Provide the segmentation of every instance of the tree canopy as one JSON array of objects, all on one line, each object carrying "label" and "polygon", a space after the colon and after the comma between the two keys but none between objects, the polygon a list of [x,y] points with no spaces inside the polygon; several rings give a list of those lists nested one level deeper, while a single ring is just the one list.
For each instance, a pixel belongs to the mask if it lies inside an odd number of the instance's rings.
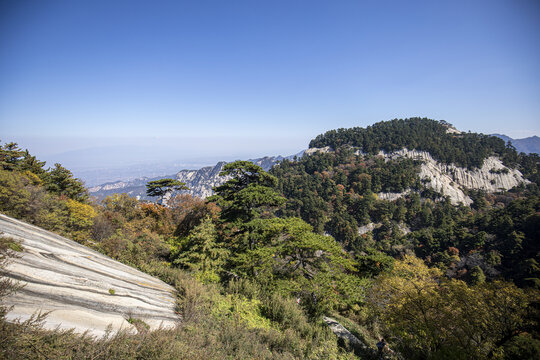
[{"label": "tree canopy", "polygon": [[147,191],[146,189],[146,195],[153,197],[159,197],[162,199],[167,194],[174,191],[186,190],[190,189],[184,185],[186,184],[174,179],[167,178],[151,181],[146,184]]},{"label": "tree canopy", "polygon": [[427,151],[436,159],[445,163],[452,163],[466,167],[481,167],[484,159],[492,155],[498,155],[505,159],[508,165],[515,165],[512,160],[517,155],[514,148],[505,144],[504,140],[493,136],[475,133],[460,133],[454,130],[449,123],[442,121],[437,121],[425,118],[410,118],[379,122],[365,128],[360,127],[332,130],[318,136],[310,142],[309,147],[322,147],[329,146],[334,149],[344,146],[356,147],[365,153],[376,154],[380,151],[390,152],[405,148],[412,150]]},{"label": "tree canopy", "polygon": [[215,203],[222,208],[222,217],[229,221],[239,221],[246,222],[266,212],[271,212],[272,209],[284,203],[285,199],[273,188],[277,184],[277,179],[263,170],[260,166],[254,164],[248,161],[237,161],[225,165],[220,175],[231,177],[228,181],[222,185],[215,188],[215,195],[207,199]]}]

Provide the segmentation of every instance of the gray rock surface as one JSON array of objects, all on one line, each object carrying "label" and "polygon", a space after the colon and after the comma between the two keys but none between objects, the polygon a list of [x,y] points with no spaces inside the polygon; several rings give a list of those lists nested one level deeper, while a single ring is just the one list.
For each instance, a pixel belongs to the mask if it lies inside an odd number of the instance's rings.
[{"label": "gray rock surface", "polygon": [[412,191],[409,189],[407,190],[399,193],[383,192],[377,193],[377,198],[380,200],[394,201],[410,193]]},{"label": "gray rock surface", "polygon": [[182,182],[184,182],[189,189],[188,191],[183,191],[180,193],[187,193],[196,197],[205,198],[213,195],[213,187],[221,185],[230,179],[230,177],[224,176],[220,176],[219,174],[222,170],[226,162],[220,162],[212,167],[205,167],[198,170],[182,170],[176,174],[176,179]]},{"label": "gray rock surface", "polygon": [[[418,176],[424,181],[425,185],[444,195],[449,197],[452,203],[470,205],[473,201],[464,193],[463,189],[485,190],[487,192],[493,192],[510,189],[522,183],[529,183],[518,170],[506,167],[498,157],[492,156],[484,160],[482,167],[472,170],[451,164],[444,164],[435,160],[428,152],[414,150],[403,149],[389,153],[381,151],[377,154],[387,161],[403,158],[411,158],[422,162]],[[382,200],[388,200],[393,201],[409,193],[410,189],[400,193],[378,193],[377,197]],[[327,152],[332,151],[329,147],[324,148],[313,148],[306,150],[304,154],[312,154],[316,152]],[[357,149],[354,154],[366,156],[366,154]]]},{"label": "gray rock surface", "polygon": [[[505,166],[499,158],[494,156],[485,159],[481,168],[471,169],[459,167],[453,164],[446,164],[436,161],[428,152],[414,150],[403,149],[389,153],[381,151],[377,154],[387,161],[403,158],[411,158],[422,162],[418,176],[424,181],[425,185],[444,195],[449,197],[452,203],[470,205],[473,201],[464,193],[463,189],[485,190],[487,192],[493,192],[510,189],[522,183],[529,183],[517,169],[511,169]],[[382,200],[388,200],[393,201],[409,193],[410,189],[400,193],[378,193],[377,197]],[[328,147],[323,148],[310,148],[304,152],[308,155],[318,152],[324,153],[333,151]],[[357,149],[354,154],[366,156],[366,154]]]},{"label": "gray rock surface", "polygon": [[387,154],[380,152],[387,159],[394,159],[404,157],[410,158],[422,161],[419,177],[424,180],[426,185],[446,196],[455,204],[462,203],[469,206],[473,201],[463,192],[463,188],[481,190],[488,192],[494,192],[502,190],[508,190],[522,183],[529,183],[518,170],[507,168],[499,158],[492,156],[484,160],[482,167],[470,170],[470,169],[459,167],[453,164],[445,164],[435,161],[428,152],[403,149],[402,150]]},{"label": "gray rock surface", "polygon": [[[357,231],[360,236],[379,228],[384,224],[382,223],[375,223],[371,222],[366,225],[358,227]],[[394,222],[395,225],[397,225],[397,229],[403,234],[405,235],[411,232],[411,230],[405,223],[401,222]]]},{"label": "gray rock surface", "polygon": [[6,317],[10,320],[20,319],[25,320],[37,312],[50,312],[44,323],[45,328],[53,329],[58,326],[63,329],[73,328],[78,332],[89,331],[91,335],[102,336],[110,323],[113,331],[124,329],[135,331],[135,327],[126,320],[130,318],[143,320],[152,329],[175,326],[180,319],[175,312],[175,298],[174,289],[160,280],[114,260],[77,243],[42,229],[0,214],[0,230],[3,234],[21,242],[24,251],[19,253],[20,257],[12,259],[6,268],[6,276],[25,286],[5,299],[4,304],[13,307]]},{"label": "gray rock surface", "polygon": [[325,146],[327,147],[319,148],[310,148],[304,151],[304,155],[311,155],[315,153],[327,153],[335,151],[329,146]]},{"label": "gray rock surface", "polygon": [[322,319],[329,327],[336,336],[344,341],[350,345],[355,351],[356,355],[363,355],[372,357],[376,355],[376,350],[370,347],[366,344],[361,341],[335,319],[326,316]]},{"label": "gray rock surface", "polygon": [[[529,183],[517,169],[511,169],[505,166],[499,158],[494,156],[485,159],[481,168],[471,169],[459,167],[453,164],[444,164],[434,160],[428,152],[413,150],[404,149],[390,153],[385,153],[381,151],[378,155],[384,157],[386,161],[394,160],[405,157],[421,161],[422,162],[418,176],[423,181],[425,185],[446,196],[448,196],[453,204],[457,204],[462,203],[469,206],[473,201],[462,191],[466,189],[484,190],[487,192],[494,192],[504,190],[508,190],[522,183]],[[377,197],[382,200],[388,200],[393,201],[409,193],[412,190],[408,189],[401,193],[378,193]],[[364,155],[360,151],[356,151],[356,155]]]},{"label": "gray rock surface", "polygon": [[372,222],[366,225],[358,227],[358,235],[363,235],[375,229],[380,227],[381,225],[380,223],[376,224]]}]

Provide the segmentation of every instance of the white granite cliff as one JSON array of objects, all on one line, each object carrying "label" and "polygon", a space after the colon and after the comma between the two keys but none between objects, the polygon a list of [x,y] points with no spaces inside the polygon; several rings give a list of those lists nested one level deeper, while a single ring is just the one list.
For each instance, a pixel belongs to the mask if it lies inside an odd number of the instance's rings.
[{"label": "white granite cliff", "polygon": [[[446,196],[448,196],[453,204],[457,204],[462,203],[469,206],[473,201],[462,190],[467,189],[483,190],[487,192],[494,192],[504,190],[508,190],[522,183],[529,183],[517,169],[511,169],[505,166],[498,157],[492,156],[484,160],[482,167],[471,170],[451,164],[446,164],[436,161],[428,152],[415,150],[401,149],[401,150],[389,153],[381,152],[377,155],[382,157],[387,161],[403,158],[410,158],[422,162],[418,176],[423,181],[425,185]],[[377,194],[379,199],[388,200],[395,200],[409,193],[410,189],[400,193],[381,193]],[[325,152],[333,151],[327,147],[323,148],[313,148],[306,152],[306,154],[312,154],[316,152]],[[361,151],[357,150],[356,155],[365,155]]]},{"label": "white granite cliff", "polygon": [[393,159],[405,157],[423,161],[422,162],[419,174],[420,179],[424,180],[426,185],[446,196],[449,196],[453,204],[461,203],[469,205],[473,202],[463,191],[463,188],[469,189],[482,190],[489,192],[494,192],[504,190],[508,190],[522,183],[528,182],[518,170],[506,167],[498,157],[492,156],[484,160],[482,167],[471,170],[451,164],[444,164],[437,161],[427,152],[421,151],[402,149],[402,150],[387,154],[380,154],[387,159]]}]

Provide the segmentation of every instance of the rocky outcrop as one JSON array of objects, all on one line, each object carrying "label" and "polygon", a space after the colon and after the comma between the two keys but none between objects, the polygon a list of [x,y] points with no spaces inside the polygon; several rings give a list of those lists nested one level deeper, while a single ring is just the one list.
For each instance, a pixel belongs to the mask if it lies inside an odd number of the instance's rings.
[{"label": "rocky outcrop", "polygon": [[6,306],[14,306],[7,315],[8,320],[25,319],[38,312],[50,312],[45,319],[44,327],[50,329],[58,327],[62,329],[74,329],[78,332],[89,331],[91,335],[102,336],[110,324],[113,331],[124,329],[135,331],[134,327],[128,320],[138,319],[144,321],[152,329],[175,326],[181,318],[175,313],[175,295],[172,287],[157,279],[70,240],[36,227],[0,214],[0,232],[22,243],[23,251],[10,261],[4,272],[7,277],[19,282],[24,287],[3,300]]},{"label": "rocky outcrop", "polygon": [[[418,175],[425,185],[444,195],[449,197],[452,203],[470,205],[472,201],[463,190],[468,189],[483,190],[487,192],[495,192],[503,190],[508,190],[523,183],[529,183],[517,169],[511,169],[505,166],[499,158],[494,156],[485,159],[481,168],[469,169],[450,164],[438,163],[428,152],[413,150],[403,149],[398,151],[387,153],[380,151],[378,155],[382,157],[387,161],[403,158],[409,158],[421,161],[420,171]],[[412,191],[408,189],[400,193],[386,193],[382,192],[377,194],[377,199],[394,201]],[[314,148],[306,150],[305,154],[312,154],[316,152],[327,152],[332,151],[329,147],[324,148]],[[364,156],[368,155],[357,149],[354,154]]]},{"label": "rocky outcrop", "polygon": [[397,193],[383,192],[377,193],[377,199],[381,200],[394,201],[410,193],[411,191],[409,188],[408,190],[403,192]]},{"label": "rocky outcrop", "polygon": [[446,132],[448,134],[461,134],[462,132],[451,126],[448,126]]},{"label": "rocky outcrop", "polygon": [[125,193],[131,196],[144,199],[148,197],[146,197],[146,186],[145,186],[148,181],[157,180],[164,178],[174,178],[176,175],[172,175],[168,176],[164,176],[160,177],[152,178],[143,177],[131,180],[125,181],[118,181],[110,183],[107,183],[89,188],[88,190],[91,196],[98,198],[100,200],[110,195],[117,193]]},{"label": "rocky outcrop", "polygon": [[311,155],[318,152],[322,153],[326,153],[334,151],[330,146],[325,146],[327,147],[319,148],[310,148],[304,151],[304,155]]},{"label": "rocky outcrop", "polygon": [[329,327],[334,334],[349,347],[351,347],[354,351],[356,355],[361,356],[366,356],[370,358],[376,356],[377,351],[361,341],[335,319],[326,316],[322,319]]},{"label": "rocky outcrop", "polygon": [[380,223],[376,224],[371,222],[366,225],[358,227],[358,235],[360,235],[360,236],[372,231],[381,226],[381,224]]},{"label": "rocky outcrop", "polygon": [[425,185],[444,195],[449,197],[453,204],[462,203],[469,206],[473,201],[463,192],[464,188],[468,189],[483,190],[487,192],[494,192],[504,190],[508,190],[522,183],[529,183],[517,169],[511,169],[505,166],[499,158],[493,156],[485,159],[481,168],[469,169],[457,166],[453,164],[445,164],[435,161],[428,152],[403,149],[402,150],[390,153],[380,153],[386,160],[402,158],[404,157],[422,161],[419,176]]},{"label": "rocky outcrop", "polygon": [[[366,225],[358,227],[358,231],[357,231],[360,236],[379,228],[384,224],[380,223],[373,223],[371,222]],[[401,222],[394,222],[394,223],[397,227],[398,230],[404,235],[405,235],[411,232],[411,230],[405,223]]]},{"label": "rocky outcrop", "polygon": [[204,198],[211,196],[213,193],[213,188],[221,185],[231,178],[227,176],[221,176],[219,175],[223,168],[226,162],[220,162],[212,167],[205,167],[198,170],[182,170],[176,174],[176,179],[185,183],[189,190],[183,191],[180,193],[187,193],[197,197]]},{"label": "rocky outcrop", "polygon": [[275,164],[284,160],[292,160],[301,158],[307,150],[303,150],[298,153],[293,155],[287,156],[284,157],[280,155],[276,156],[266,156],[262,158],[254,159],[253,159],[248,160],[259,166],[265,171],[269,171]]}]

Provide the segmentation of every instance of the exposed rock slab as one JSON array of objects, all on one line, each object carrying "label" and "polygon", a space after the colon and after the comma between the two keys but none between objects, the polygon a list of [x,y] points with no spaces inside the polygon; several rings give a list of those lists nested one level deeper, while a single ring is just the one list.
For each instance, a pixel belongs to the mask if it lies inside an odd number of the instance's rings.
[{"label": "exposed rock slab", "polygon": [[398,193],[385,192],[381,192],[377,193],[377,198],[380,200],[394,201],[410,193],[411,191],[410,189],[406,190],[406,191]]},{"label": "exposed rock slab", "polygon": [[372,222],[366,225],[358,227],[358,235],[363,235],[381,226],[381,224],[380,223],[376,224]]},{"label": "exposed rock slab", "polygon": [[0,214],[0,231],[5,235],[20,241],[25,251],[19,253],[20,257],[12,259],[6,268],[6,275],[24,285],[22,289],[6,298],[4,303],[14,308],[6,315],[9,320],[20,319],[25,320],[37,312],[50,312],[44,323],[45,328],[53,329],[58,326],[63,329],[73,328],[78,332],[89,331],[91,335],[102,336],[110,323],[113,331],[124,329],[135,331],[135,327],[126,320],[130,318],[143,320],[152,329],[175,326],[180,319],[175,312],[175,300],[174,289],[160,280],[105,256],[75,242],[39,228]]},{"label": "exposed rock slab", "polygon": [[198,170],[182,170],[176,174],[176,179],[185,183],[189,190],[180,192],[190,194],[195,197],[206,198],[213,195],[213,188],[222,185],[231,178],[228,176],[221,176],[219,175],[226,163],[227,162],[220,162],[212,167],[205,167]]},{"label": "exposed rock slab", "polygon": [[[357,232],[360,236],[379,228],[384,224],[382,223],[375,223],[371,222],[363,226],[358,227],[358,228]],[[405,223],[401,222],[394,222],[395,225],[397,225],[397,229],[402,233],[405,235],[410,233],[412,231],[411,230]]]}]

